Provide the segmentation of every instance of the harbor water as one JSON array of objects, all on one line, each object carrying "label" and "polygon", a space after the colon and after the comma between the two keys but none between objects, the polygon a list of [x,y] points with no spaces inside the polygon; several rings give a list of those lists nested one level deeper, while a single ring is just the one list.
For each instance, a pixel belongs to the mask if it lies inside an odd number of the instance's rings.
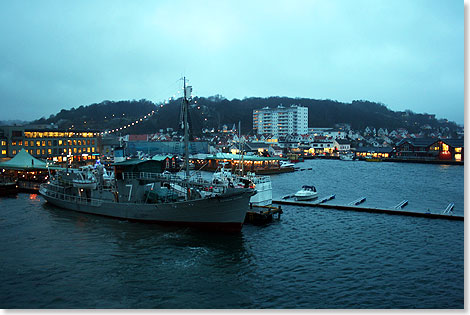
[{"label": "harbor water", "polygon": [[[0,198],[0,252],[0,308],[301,308],[318,309],[371,308],[375,309],[402,308],[464,309],[464,222],[393,215],[290,206],[284,206],[282,218],[264,226],[245,225],[240,234],[221,234],[194,229],[124,221],[63,210],[46,203],[40,195],[19,193],[16,197]],[[410,202],[404,210],[441,213],[450,202],[455,204],[454,215],[464,215],[464,166],[328,160],[308,160],[296,166],[307,170],[271,176],[274,200],[296,192],[303,185],[315,185],[320,197],[335,194],[336,198],[327,203],[346,204],[360,197],[366,197],[365,207],[391,208],[404,199]]]}]

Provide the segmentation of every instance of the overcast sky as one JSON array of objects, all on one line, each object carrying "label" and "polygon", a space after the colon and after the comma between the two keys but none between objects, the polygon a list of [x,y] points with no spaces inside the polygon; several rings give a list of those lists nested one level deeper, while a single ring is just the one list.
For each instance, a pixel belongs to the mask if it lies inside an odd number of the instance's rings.
[{"label": "overcast sky", "polygon": [[256,96],[282,96],[337,100],[347,102],[360,99],[381,102],[394,111],[409,109],[418,113],[428,113],[464,124],[464,8],[462,0],[347,0],[191,1],[116,1],[14,1],[2,0],[0,6],[0,120],[13,119],[32,120],[74,107],[110,100],[148,99],[157,102],[174,95],[182,87],[178,80],[183,74],[188,77],[197,96],[222,95],[229,99]]}]

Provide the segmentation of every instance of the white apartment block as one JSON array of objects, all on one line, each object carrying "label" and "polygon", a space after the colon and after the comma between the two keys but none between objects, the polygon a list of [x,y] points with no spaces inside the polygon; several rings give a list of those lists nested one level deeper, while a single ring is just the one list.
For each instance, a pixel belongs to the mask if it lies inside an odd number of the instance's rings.
[{"label": "white apartment block", "polygon": [[275,136],[291,135],[294,134],[303,135],[308,134],[308,108],[295,105],[291,105],[290,107],[285,107],[281,105],[276,108],[271,108],[267,107],[253,110],[253,128],[257,134],[271,134]]}]

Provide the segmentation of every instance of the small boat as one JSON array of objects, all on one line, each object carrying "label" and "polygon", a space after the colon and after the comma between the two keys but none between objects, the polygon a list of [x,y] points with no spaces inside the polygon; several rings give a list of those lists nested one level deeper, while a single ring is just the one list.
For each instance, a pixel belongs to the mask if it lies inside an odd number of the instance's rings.
[{"label": "small boat", "polygon": [[301,190],[300,190],[296,193],[295,193],[294,197],[299,201],[311,200],[317,198],[318,196],[318,192],[317,192],[315,187],[313,186],[304,185]]},{"label": "small boat", "polygon": [[282,161],[280,163],[280,168],[291,168],[295,167],[295,164],[290,162]]},{"label": "small boat", "polygon": [[2,196],[15,195],[18,191],[17,181],[3,181],[1,182],[0,183],[0,196]]},{"label": "small boat", "polygon": [[340,160],[347,161],[351,161],[355,160],[355,156],[354,153],[350,152],[349,153],[341,154],[340,156]]},{"label": "small boat", "polygon": [[252,172],[248,172],[244,175],[235,174],[228,170],[224,168],[225,163],[222,163],[222,168],[218,171],[213,174],[212,183],[216,184],[220,184],[231,185],[235,187],[242,188],[252,188],[257,192],[249,200],[250,204],[257,206],[268,206],[272,204],[272,189],[271,180],[269,176],[259,176]]}]

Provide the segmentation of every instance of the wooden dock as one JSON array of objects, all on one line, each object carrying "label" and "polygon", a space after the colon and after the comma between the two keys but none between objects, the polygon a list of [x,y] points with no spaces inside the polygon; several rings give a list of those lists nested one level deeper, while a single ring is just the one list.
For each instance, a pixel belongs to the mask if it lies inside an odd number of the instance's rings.
[{"label": "wooden dock", "polygon": [[464,216],[451,215],[449,209],[453,209],[453,204],[450,204],[443,213],[439,214],[440,213],[420,212],[399,210],[403,207],[408,204],[407,200],[403,201],[399,204],[393,209],[375,208],[355,205],[355,203],[363,199],[359,204],[365,201],[365,197],[363,197],[347,205],[342,205],[326,204],[322,202],[303,202],[280,200],[273,200],[273,204],[287,205],[294,206],[315,207],[319,207],[329,209],[352,211],[366,212],[375,213],[381,213],[393,215],[400,215],[409,216],[430,218],[435,219],[442,219],[464,221]]},{"label": "wooden dock", "polygon": [[250,223],[256,225],[260,225],[268,223],[273,221],[273,217],[276,213],[278,215],[277,218],[279,220],[281,215],[283,212],[281,207],[269,206],[258,206],[250,204],[250,209],[247,213],[245,217],[245,223]]}]

